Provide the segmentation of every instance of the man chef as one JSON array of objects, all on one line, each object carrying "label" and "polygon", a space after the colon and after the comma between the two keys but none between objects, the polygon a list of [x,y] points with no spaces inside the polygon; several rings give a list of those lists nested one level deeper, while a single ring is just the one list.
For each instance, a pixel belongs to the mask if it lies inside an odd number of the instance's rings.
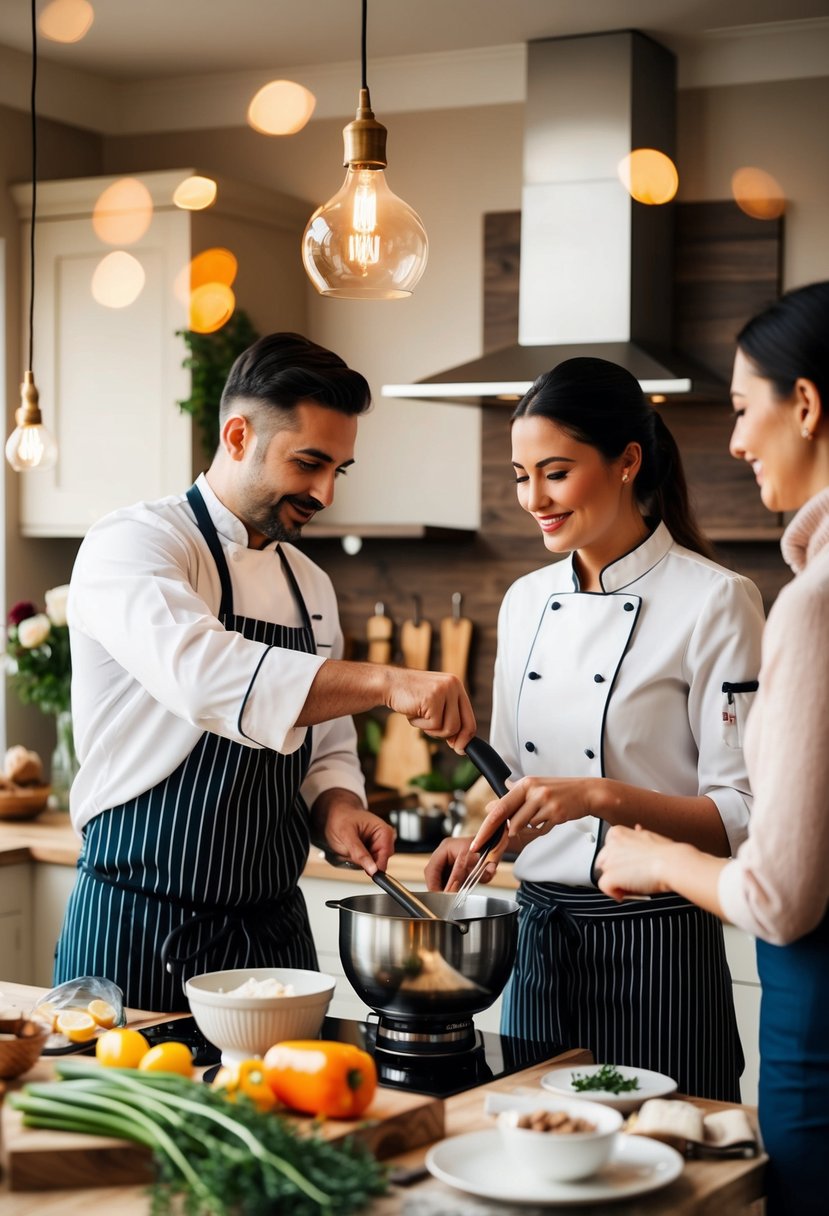
[{"label": "man chef", "polygon": [[305,524],[333,501],[335,481],[353,464],[358,417],[371,404],[368,383],[338,356],[297,334],[279,333],[262,338],[237,358],[227,379],[220,405],[220,443],[210,467],[185,494],[118,510],[94,525],[81,545],[71,579],[68,607],[72,657],[72,712],[80,769],[71,792],[71,817],[84,842],[56,953],[55,983],[82,975],[106,976],[122,987],[128,1006],[158,1010],[186,1009],[181,976],[233,967],[318,965],[305,906],[298,884],[311,840],[371,872],[384,868],[394,848],[394,831],[367,810],[351,714],[382,705],[403,714],[416,727],[462,751],[476,730],[474,714],[461,682],[451,675],[345,661],[334,590],[326,574],[293,545]]}]

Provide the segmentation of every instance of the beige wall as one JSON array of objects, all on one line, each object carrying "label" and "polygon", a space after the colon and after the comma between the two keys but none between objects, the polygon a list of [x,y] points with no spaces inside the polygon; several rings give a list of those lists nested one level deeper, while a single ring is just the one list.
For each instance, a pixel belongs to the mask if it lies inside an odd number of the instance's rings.
[{"label": "beige wall", "polygon": [[829,155],[827,151],[827,115],[829,111],[829,77],[820,78],[685,91],[679,94],[678,125],[678,160],[681,175],[680,198],[690,201],[729,198],[732,172],[743,166],[759,167],[772,174],[784,190],[787,206],[784,227],[783,283],[786,289],[829,277]]},{"label": "beige wall", "polygon": [[[5,243],[5,300],[6,408],[3,444],[13,426],[23,368],[25,334],[21,324],[25,303],[21,298],[21,248],[18,216],[8,186],[31,178],[30,120],[27,114],[0,106],[0,239]],[[0,610],[4,622],[8,606],[22,598],[43,604],[45,590],[68,580],[77,546],[72,541],[20,539],[18,527],[18,478],[0,457],[0,470],[5,508],[5,563],[0,579]],[[46,120],[38,120],[38,177],[91,176],[100,172],[101,141],[98,136]],[[47,757],[54,745],[53,723],[35,708],[21,706],[14,693],[6,696],[7,727],[6,736],[9,743],[23,741]],[[37,337],[35,333],[34,367],[37,382]],[[42,400],[45,420],[48,424],[49,402]]]}]

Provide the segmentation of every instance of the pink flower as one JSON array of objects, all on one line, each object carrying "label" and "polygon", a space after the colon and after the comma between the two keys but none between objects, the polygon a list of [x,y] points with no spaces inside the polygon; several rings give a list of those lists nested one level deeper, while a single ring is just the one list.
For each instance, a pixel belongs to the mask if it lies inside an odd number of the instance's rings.
[{"label": "pink flower", "polygon": [[43,644],[47,639],[51,631],[51,623],[48,616],[43,613],[38,613],[31,617],[28,617],[18,625],[18,640],[21,646],[26,649],[33,649]]},{"label": "pink flower", "polygon": [[18,601],[10,610],[8,614],[8,623],[13,626],[19,625],[21,621],[34,616],[38,614],[39,610],[33,603],[26,601]]}]

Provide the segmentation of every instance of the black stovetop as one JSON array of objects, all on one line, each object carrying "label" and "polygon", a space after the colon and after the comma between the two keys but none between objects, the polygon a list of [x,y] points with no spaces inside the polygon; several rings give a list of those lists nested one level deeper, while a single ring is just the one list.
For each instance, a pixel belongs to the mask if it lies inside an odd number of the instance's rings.
[{"label": "black stovetop", "polygon": [[[565,1045],[514,1038],[493,1032],[475,1030],[473,1046],[466,1050],[444,1054],[407,1054],[376,1048],[377,1022],[371,1018],[366,1021],[325,1017],[319,1038],[353,1043],[374,1056],[380,1085],[438,1097],[447,1097],[550,1059],[565,1050]],[[204,1038],[192,1018],[181,1018],[141,1030],[152,1044],[170,1039],[187,1042],[194,1053],[194,1061],[198,1067],[219,1064],[220,1052]]]}]

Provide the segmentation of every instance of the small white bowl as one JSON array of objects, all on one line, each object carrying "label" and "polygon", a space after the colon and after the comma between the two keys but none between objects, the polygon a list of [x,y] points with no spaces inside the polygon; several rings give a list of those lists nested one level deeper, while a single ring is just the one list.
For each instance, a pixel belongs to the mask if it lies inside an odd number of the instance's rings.
[{"label": "small white bowl", "polygon": [[568,1115],[585,1119],[595,1126],[596,1131],[575,1133],[560,1133],[552,1131],[538,1131],[516,1125],[519,1115],[529,1112],[524,1100],[516,1109],[502,1111],[497,1118],[497,1126],[509,1158],[519,1168],[539,1179],[549,1182],[567,1182],[585,1178],[598,1172],[610,1158],[616,1136],[623,1122],[621,1114],[605,1106],[579,1100],[552,1100],[541,1098],[532,1104],[533,1110],[561,1111]]},{"label": "small white bowl", "polygon": [[[207,1040],[221,1050],[223,1064],[233,1064],[254,1056],[263,1056],[270,1046],[283,1040],[317,1038],[337,981],[333,976],[309,970],[285,968],[246,968],[208,973],[186,980],[185,991],[194,1019]],[[250,978],[258,980],[272,979],[293,987],[294,995],[258,997],[231,995],[229,990],[237,988]]]}]

